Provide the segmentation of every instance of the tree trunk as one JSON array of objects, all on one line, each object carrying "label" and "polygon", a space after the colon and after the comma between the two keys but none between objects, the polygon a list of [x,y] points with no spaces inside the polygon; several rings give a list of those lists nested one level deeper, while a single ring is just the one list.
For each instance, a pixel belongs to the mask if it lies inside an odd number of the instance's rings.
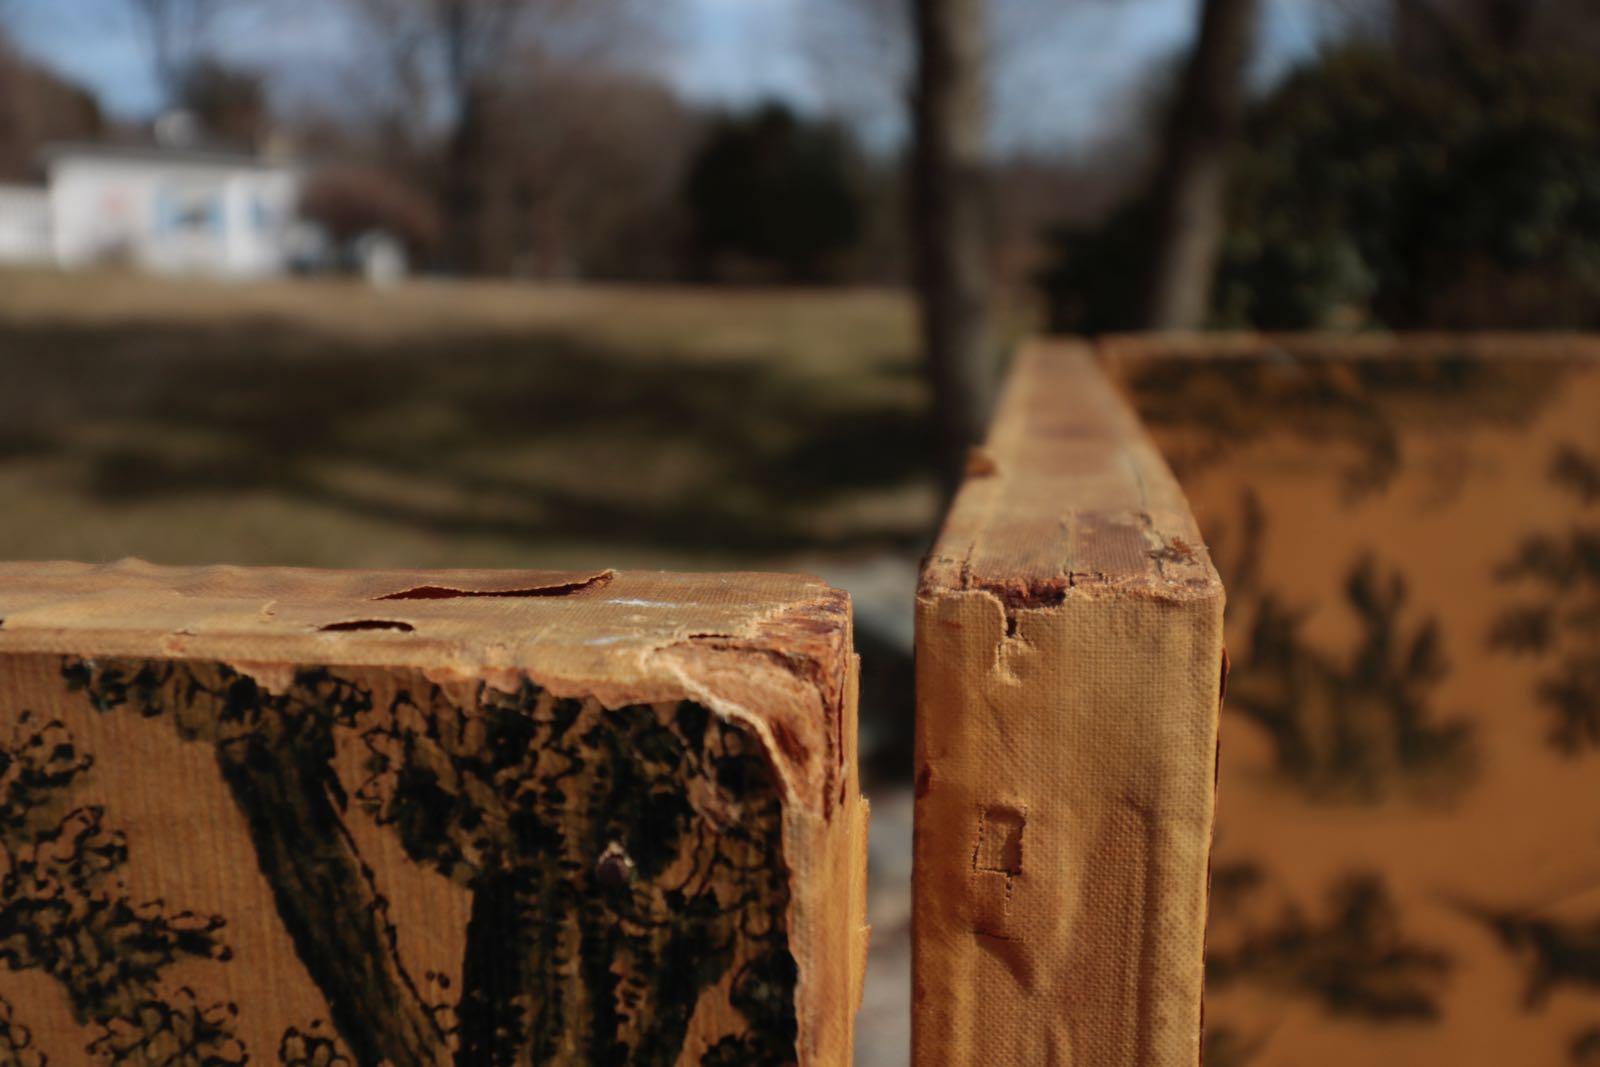
[{"label": "tree trunk", "polygon": [[1195,329],[1205,325],[1224,229],[1224,202],[1228,157],[1238,133],[1242,113],[1244,81],[1257,21],[1258,0],[1201,0],[1203,7],[1198,38],[1170,118],[1159,185],[1157,244],[1149,289],[1148,326],[1153,329]]},{"label": "tree trunk", "polygon": [[1509,54],[1518,52],[1529,44],[1538,5],[1534,0],[1480,0],[1483,21],[1491,43],[1498,49]]},{"label": "tree trunk", "polygon": [[384,919],[384,907],[340,818],[331,791],[335,786],[324,747],[303,737],[271,743],[256,735],[218,744],[218,760],[225,780],[247,821],[261,870],[271,887],[280,916],[305,967],[326,998],[334,1026],[361,1067],[445,1067],[450,1061],[443,1034],[396,956],[393,931]]},{"label": "tree trunk", "polygon": [[553,858],[545,866],[508,866],[487,871],[475,881],[459,1001],[457,1067],[512,1067],[559,1062],[577,1054],[592,1022],[585,1008],[587,990],[580,989],[569,968],[581,948],[571,914],[578,907],[569,873]]},{"label": "tree trunk", "polygon": [[487,167],[488,107],[487,94],[479,88],[469,86],[462,90],[460,109],[450,129],[443,155],[442,198],[445,218],[446,252],[449,269],[460,274],[480,273],[483,269],[485,172]]},{"label": "tree trunk", "polygon": [[[662,780],[645,766],[629,766],[626,749],[639,738],[614,734],[601,740],[611,751],[572,749],[567,795],[581,801],[553,805],[560,849],[502,857],[475,880],[459,998],[457,1067],[507,1067],[574,1062],[666,1067],[678,1062],[701,995],[720,984],[734,959],[735,945],[760,937],[743,926],[752,919],[742,908],[761,905],[770,947],[789,958],[781,920],[788,899],[773,876],[779,848],[778,810],[753,791],[744,815],[756,825],[716,838],[714,856],[677,853],[704,845],[701,836],[668,830],[675,861],[649,864],[658,879],[668,870],[699,871],[707,884],[690,879],[666,891],[625,881],[608,886],[597,876],[594,855],[664,809],[692,810],[682,782]],[[785,1032],[782,1020],[752,1019],[741,1037],[749,1047],[776,1048],[775,1063],[793,1050],[795,1035],[792,1014]],[[586,788],[577,783],[596,770],[602,770]],[[740,906],[720,905],[718,890]],[[779,982],[780,997],[793,987]]]},{"label": "tree trunk", "polygon": [[529,1022],[517,1005],[526,988],[520,966],[529,956],[523,949],[524,905],[516,871],[495,870],[480,878],[474,888],[463,967],[462,994],[457,1007],[459,1045],[456,1058],[458,1066],[512,1064],[520,1036],[527,1032]]},{"label": "tree trunk", "polygon": [[987,424],[993,372],[987,319],[990,288],[984,195],[986,113],[984,0],[911,0],[917,41],[917,64],[913,94],[914,127],[912,236],[925,364],[933,389],[941,443],[943,476],[950,491],[959,483],[968,448],[980,440]]}]

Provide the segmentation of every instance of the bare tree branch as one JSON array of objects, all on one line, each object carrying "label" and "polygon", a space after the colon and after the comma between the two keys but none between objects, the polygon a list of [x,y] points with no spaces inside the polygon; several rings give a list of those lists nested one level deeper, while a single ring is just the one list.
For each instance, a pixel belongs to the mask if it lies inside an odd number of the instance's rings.
[{"label": "bare tree branch", "polygon": [[943,447],[943,474],[948,488],[958,485],[967,449],[980,440],[987,421],[992,381],[988,312],[991,285],[984,210],[987,128],[987,96],[984,0],[911,0],[917,43],[917,66],[913,92],[914,148],[912,160],[914,257],[919,294],[925,363],[933,388]]},{"label": "bare tree branch", "polygon": [[519,71],[542,57],[563,55],[590,36],[616,36],[631,20],[631,0],[345,0],[375,61],[362,69],[372,81],[387,83],[391,129],[406,131],[412,150],[426,145],[437,150],[437,189],[447,228],[445,253],[448,265],[463,271],[503,267],[488,252],[489,207],[504,193],[500,144],[510,132],[507,116],[496,112],[501,90]]},{"label": "bare tree branch", "polygon": [[213,43],[212,34],[223,11],[231,5],[232,0],[126,0],[127,8],[136,21],[148,53],[156,81],[169,103],[177,99],[183,81],[193,64],[207,52]]},{"label": "bare tree branch", "polygon": [[1155,264],[1150,286],[1149,326],[1158,329],[1193,329],[1204,324],[1223,233],[1223,201],[1227,160],[1242,119],[1244,80],[1251,53],[1258,14],[1258,0],[1202,0],[1200,28],[1176,104],[1170,116],[1158,195],[1160,216]]}]

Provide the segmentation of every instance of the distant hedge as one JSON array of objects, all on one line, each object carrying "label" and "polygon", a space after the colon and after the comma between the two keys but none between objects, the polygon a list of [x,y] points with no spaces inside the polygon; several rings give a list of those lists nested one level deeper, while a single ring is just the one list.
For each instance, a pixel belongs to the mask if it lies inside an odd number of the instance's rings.
[{"label": "distant hedge", "polygon": [[[1327,326],[1552,328],[1600,326],[1600,65],[1583,56],[1519,58],[1487,50],[1462,50],[1432,64],[1414,64],[1380,47],[1352,44],[1328,52],[1298,70],[1253,107],[1231,181],[1225,248],[1213,295],[1213,325],[1284,329]],[[1090,332],[1135,327],[1154,233],[1151,201],[1146,195],[1127,202],[1100,227],[1055,232],[1051,262],[1041,278],[1058,328]]]},{"label": "distant hedge", "polygon": [[769,104],[748,113],[723,117],[716,122],[690,164],[682,196],[690,214],[695,274],[712,280],[808,282],[829,280],[836,274],[837,261],[862,239],[864,207],[861,163],[853,140],[839,124],[802,117],[783,105]]}]

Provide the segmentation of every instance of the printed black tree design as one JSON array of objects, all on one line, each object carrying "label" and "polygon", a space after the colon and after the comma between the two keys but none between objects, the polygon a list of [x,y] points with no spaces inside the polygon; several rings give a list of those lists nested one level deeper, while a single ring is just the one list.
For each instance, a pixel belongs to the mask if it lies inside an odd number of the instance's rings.
[{"label": "printed black tree design", "polygon": [[15,1017],[14,1010],[8,1001],[0,996],[0,1067],[49,1067],[45,1056],[34,1044],[31,1030]]},{"label": "printed black tree design", "polygon": [[1583,921],[1566,921],[1547,918],[1530,911],[1473,907],[1463,909],[1485,924],[1495,935],[1503,947],[1522,961],[1528,974],[1523,1002],[1531,1009],[1542,1005],[1553,991],[1561,987],[1600,990],[1600,918]]},{"label": "printed black tree design", "polygon": [[347,1056],[335,1037],[321,1032],[321,1025],[318,1021],[305,1030],[291,1026],[283,1036],[279,1044],[278,1053],[280,1067],[355,1067],[354,1061]]},{"label": "printed black tree design", "polygon": [[[698,996],[730,967],[742,934],[777,951],[749,962],[734,989],[768,989],[752,1006],[793,996],[793,965],[780,940],[787,896],[778,864],[778,808],[764,762],[746,734],[691,703],[673,705],[669,715],[646,705],[606,711],[597,704],[558,699],[527,684],[514,695],[483,689],[477,708],[461,709],[434,686],[422,702],[402,692],[386,722],[363,733],[375,769],[359,796],[381,823],[395,827],[411,856],[474,889],[459,1014],[461,1063],[546,1062],[572,1054],[574,1031],[582,1033],[583,1058],[593,1062],[670,1063],[676,1059]],[[781,1062],[792,1056],[793,1022],[759,1028],[773,1046],[750,1048],[738,1062]],[[697,818],[693,782],[715,790],[699,803],[711,818]],[[581,983],[560,979],[575,966]]]},{"label": "printed black tree design", "polygon": [[1161,438],[1162,452],[1180,479],[1217,464],[1255,442],[1280,435],[1318,446],[1339,446],[1336,472],[1344,498],[1350,502],[1385,489],[1402,470],[1402,434],[1411,426],[1460,428],[1482,423],[1525,425],[1541,410],[1548,395],[1567,377],[1572,365],[1558,360],[1524,361],[1486,358],[1466,352],[1394,358],[1343,358],[1304,342],[1257,354],[1219,354],[1199,360],[1187,356],[1134,359],[1123,371],[1124,384],[1143,420]]},{"label": "printed black tree design", "polygon": [[[0,738],[0,964],[9,969],[45,971],[64,988],[76,1019],[96,1034],[85,1052],[103,1064],[184,1067],[242,1067],[249,1058],[231,1032],[232,1007],[200,1001],[188,988],[166,989],[161,981],[162,972],[182,959],[229,959],[219,936],[222,918],[183,911],[169,913],[160,901],[142,902],[130,897],[120,875],[129,855],[124,835],[106,826],[100,808],[75,805],[73,793],[94,762],[78,748],[60,721],[43,722],[26,710],[15,720],[10,737]],[[33,1047],[29,1030],[0,1001],[0,1063],[22,1067],[44,1067],[45,1057]]]},{"label": "printed black tree design", "polygon": [[1570,1061],[1578,1067],[1600,1067],[1600,1024],[1583,1029],[1574,1036],[1569,1047]]},{"label": "printed black tree design", "polygon": [[398,963],[383,905],[339,815],[345,796],[331,769],[334,721],[351,720],[369,703],[363,694],[325,672],[305,672],[290,692],[276,697],[263,692],[251,679],[223,667],[195,668],[173,664],[92,665],[72,662],[63,672],[70,687],[86,690],[94,707],[102,712],[129,706],[147,718],[170,714],[181,738],[213,744],[223,777],[247,822],[261,869],[272,888],[279,912],[304,964],[327,997],[332,1019],[359,1062],[409,1067],[442,1063],[443,1035]]},{"label": "printed black tree design", "polygon": [[1228,706],[1256,721],[1271,736],[1280,770],[1315,795],[1349,795],[1367,801],[1381,798],[1395,779],[1426,780],[1430,786],[1459,785],[1473,766],[1470,726],[1460,721],[1438,723],[1431,692],[1448,673],[1437,621],[1429,617],[1409,627],[1404,620],[1408,597],[1407,585],[1399,573],[1382,574],[1372,557],[1361,558],[1345,581],[1345,599],[1359,622],[1360,638],[1351,653],[1337,657],[1315,646],[1301,634],[1307,614],[1284,607],[1274,592],[1257,592],[1253,580],[1242,581],[1233,609],[1254,611],[1248,641],[1229,686]]},{"label": "printed black tree design", "polygon": [[[1518,605],[1501,614],[1491,634],[1491,645],[1536,657],[1550,668],[1538,685],[1538,698],[1553,716],[1549,741],[1569,757],[1600,747],[1600,523],[1575,522],[1564,534],[1541,533],[1525,539],[1517,553],[1499,572],[1500,579],[1534,589],[1538,598]],[[1571,447],[1560,448],[1551,465],[1551,478],[1589,509],[1600,503],[1600,458]]]},{"label": "printed black tree design", "polygon": [[[102,711],[126,707],[148,717],[170,715],[183,739],[213,744],[224,779],[249,825],[258,859],[298,953],[329,1004],[333,1024],[356,1063],[408,1067],[546,1063],[576,1058],[595,1063],[668,1064],[676,1061],[698,999],[732,970],[730,1004],[748,1025],[709,1051],[706,1063],[784,1064],[793,1061],[795,968],[787,945],[779,799],[765,758],[753,736],[690,703],[604,709],[597,702],[561,700],[530,684],[509,695],[480,685],[464,706],[433,684],[397,694],[390,707],[375,708],[370,693],[324,670],[300,671],[286,692],[273,694],[223,665],[137,663],[68,664],[65,677]],[[454,1026],[423,998],[400,959],[384,902],[343,821],[352,800],[399,836],[409,856],[471,889],[473,904]],[[332,769],[336,731],[354,731],[370,753],[368,778],[350,796]],[[311,1063],[336,1051],[297,1033],[294,1055]]]},{"label": "printed black tree design", "polygon": [[[1243,901],[1234,901],[1233,924],[1240,928],[1207,954],[1207,981],[1220,987],[1237,982],[1250,982],[1310,997],[1332,1013],[1383,1021],[1427,1020],[1437,1017],[1440,988],[1451,966],[1450,956],[1439,949],[1408,939],[1401,928],[1400,913],[1380,878],[1356,873],[1331,887],[1325,916],[1317,920],[1290,904],[1271,922],[1259,925],[1244,913]],[[1233,874],[1243,893],[1251,893],[1260,882],[1258,871],[1248,879]]]},{"label": "printed black tree design", "polygon": [[1255,1060],[1265,1042],[1259,1039],[1252,1040],[1245,1037],[1232,1027],[1214,1025],[1208,1021],[1204,1031],[1202,1053],[1200,1062],[1208,1067],[1244,1067]]}]

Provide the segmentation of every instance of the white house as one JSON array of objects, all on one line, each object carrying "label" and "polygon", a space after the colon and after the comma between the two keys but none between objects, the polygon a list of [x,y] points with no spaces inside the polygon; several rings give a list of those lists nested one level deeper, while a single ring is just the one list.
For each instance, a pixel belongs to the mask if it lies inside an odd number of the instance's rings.
[{"label": "white house", "polygon": [[184,147],[62,143],[45,150],[51,261],[66,269],[114,261],[164,273],[193,273],[236,278],[257,278],[282,274],[290,267],[297,235],[296,214],[302,177],[297,167],[248,155]]},{"label": "white house", "polygon": [[0,264],[33,264],[50,262],[53,258],[51,238],[50,203],[48,191],[40,186],[0,185]]}]

